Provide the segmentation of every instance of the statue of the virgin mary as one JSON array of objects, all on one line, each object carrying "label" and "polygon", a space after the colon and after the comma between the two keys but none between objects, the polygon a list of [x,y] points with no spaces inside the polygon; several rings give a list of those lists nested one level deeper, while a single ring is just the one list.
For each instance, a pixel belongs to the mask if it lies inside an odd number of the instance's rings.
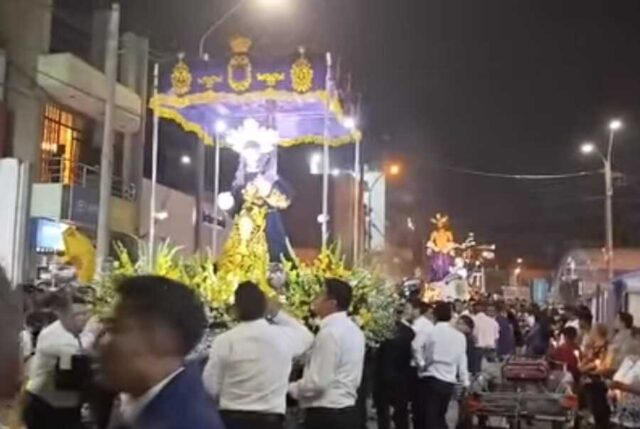
[{"label": "statue of the virgin mary", "polygon": [[280,211],[287,208],[290,204],[291,191],[288,185],[278,176],[276,150],[279,139],[277,131],[263,126],[253,119],[246,119],[241,127],[228,133],[226,141],[229,146],[240,155],[239,164],[230,191],[220,195],[218,200],[223,209],[234,207],[234,224],[229,238],[225,244],[220,261],[220,270],[227,268],[237,270],[245,265],[252,265],[245,268],[266,273],[269,264],[291,258],[290,248],[281,216]]}]

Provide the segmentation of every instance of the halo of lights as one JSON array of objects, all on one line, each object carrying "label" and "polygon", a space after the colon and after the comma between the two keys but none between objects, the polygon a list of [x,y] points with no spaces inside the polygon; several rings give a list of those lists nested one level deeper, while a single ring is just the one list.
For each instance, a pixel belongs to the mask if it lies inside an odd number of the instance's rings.
[{"label": "halo of lights", "polygon": [[245,120],[242,126],[234,130],[229,131],[226,141],[229,146],[237,153],[242,153],[245,149],[247,142],[254,142],[258,144],[261,153],[268,153],[274,150],[279,140],[279,136],[276,130],[260,126],[255,119],[250,118]]}]

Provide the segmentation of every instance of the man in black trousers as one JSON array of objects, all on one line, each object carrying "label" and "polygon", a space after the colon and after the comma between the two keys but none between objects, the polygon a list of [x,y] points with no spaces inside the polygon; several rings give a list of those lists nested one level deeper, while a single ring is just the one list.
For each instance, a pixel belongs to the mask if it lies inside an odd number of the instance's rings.
[{"label": "man in black trousers", "polygon": [[352,290],[350,285],[342,280],[329,278],[324,280],[324,289],[313,305],[314,313],[321,319],[320,328],[305,367],[302,379],[290,384],[289,393],[293,398],[299,400],[301,406],[305,411],[305,429],[352,429],[357,427],[358,421],[355,405],[359,386],[362,378],[365,349],[365,339],[363,333],[347,314],[352,300]]},{"label": "man in black trousers", "polygon": [[434,309],[435,326],[429,332],[423,346],[424,363],[419,370],[419,388],[424,399],[424,419],[427,429],[448,429],[446,421],[446,413],[453,394],[455,385],[460,382],[465,388],[469,386],[469,376],[467,363],[466,342],[465,336],[451,324],[452,310],[449,303],[439,302]]},{"label": "man in black trousers", "polygon": [[409,387],[412,382],[413,370],[411,366],[412,352],[411,345],[415,335],[410,323],[412,307],[407,303],[403,308],[395,327],[395,333],[393,337],[383,342],[377,350],[374,394],[378,423],[378,429],[390,429],[390,408],[393,408],[393,420],[395,429],[409,429],[409,400],[410,392]]}]

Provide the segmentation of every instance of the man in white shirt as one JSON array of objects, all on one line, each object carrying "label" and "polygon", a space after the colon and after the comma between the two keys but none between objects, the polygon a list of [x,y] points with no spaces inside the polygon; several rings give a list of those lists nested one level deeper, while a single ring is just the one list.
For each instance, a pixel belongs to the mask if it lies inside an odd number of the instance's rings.
[{"label": "man in white shirt", "polygon": [[419,388],[423,391],[421,395],[424,399],[424,420],[427,425],[414,429],[447,429],[446,416],[448,406],[454,391],[454,387],[458,382],[465,387],[469,387],[469,379],[466,349],[466,340],[463,334],[451,325],[452,311],[450,303],[438,302],[434,309],[435,326],[428,334],[424,347],[425,362],[419,371],[420,381]]},{"label": "man in white shirt", "polygon": [[265,295],[255,283],[247,282],[239,285],[235,293],[235,309],[240,322],[237,326],[215,338],[210,350],[210,355],[203,374],[204,384],[212,396],[217,399],[227,429],[282,429],[286,408],[286,396],[293,359],[303,354],[313,344],[313,335],[303,324],[282,311],[278,311],[269,323],[265,317],[267,302]]},{"label": "man in white shirt", "polygon": [[495,354],[498,339],[500,330],[498,322],[495,320],[496,312],[495,306],[492,304],[487,305],[482,303],[478,304],[478,312],[472,317],[475,325],[474,330],[474,335],[477,341],[477,347],[482,357],[487,357]]},{"label": "man in white shirt", "polygon": [[60,370],[72,370],[72,356],[81,354],[83,347],[80,339],[80,335],[89,318],[89,307],[86,301],[82,296],[62,290],[48,297],[48,303],[56,315],[58,320],[47,326],[40,332],[34,356],[30,368],[29,378],[26,387],[27,394],[24,415],[25,423],[28,429],[65,428],[77,428],[80,423],[80,392],[72,390],[60,390],[56,384],[56,373]]},{"label": "man in white shirt", "polygon": [[431,305],[420,300],[416,300],[411,303],[413,310],[413,321],[412,326],[415,336],[412,342],[412,365],[414,369],[414,376],[410,387],[412,418],[414,428],[424,428],[426,424],[424,420],[425,412],[424,413],[425,398],[421,396],[422,391],[419,387],[418,378],[418,369],[424,366],[425,360],[424,352],[425,348],[425,343],[429,333],[433,329],[434,325],[432,321],[433,314]]},{"label": "man in white shirt", "polygon": [[323,292],[315,301],[313,305],[314,312],[322,321],[301,379],[289,385],[289,394],[300,402],[301,407],[305,409],[305,429],[354,429],[358,425],[355,407],[357,392],[362,377],[365,351],[365,339],[361,329],[346,315],[352,300],[352,290],[349,284],[341,280],[329,278],[325,279]]}]

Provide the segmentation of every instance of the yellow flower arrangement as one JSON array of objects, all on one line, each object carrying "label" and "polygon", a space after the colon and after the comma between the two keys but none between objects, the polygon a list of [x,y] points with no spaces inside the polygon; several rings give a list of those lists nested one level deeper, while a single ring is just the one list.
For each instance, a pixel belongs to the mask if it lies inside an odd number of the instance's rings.
[{"label": "yellow flower arrangement", "polygon": [[[321,252],[313,262],[308,264],[297,260],[284,262],[288,285],[283,300],[284,307],[294,316],[312,326],[311,304],[322,290],[322,280],[328,277],[341,278],[353,286],[353,301],[350,313],[365,334],[368,344],[374,346],[391,335],[395,324],[395,313],[398,303],[398,298],[393,287],[376,272],[362,267],[348,268],[338,245]],[[163,276],[182,282],[194,290],[207,306],[212,320],[230,326],[232,319],[230,310],[233,303],[234,291],[240,281],[247,280],[246,263],[217,272],[211,258],[200,256],[181,256],[178,248],[166,242],[156,248],[154,258],[150,261],[148,247],[139,241],[136,257],[122,245],[116,245],[116,261],[111,271],[96,283],[96,311],[101,314],[108,312],[115,298],[115,288],[118,282],[129,276],[150,274]],[[261,283],[266,279],[266,267],[258,263],[261,273],[253,270],[251,275],[256,275]],[[269,288],[269,293],[275,293]]]}]

